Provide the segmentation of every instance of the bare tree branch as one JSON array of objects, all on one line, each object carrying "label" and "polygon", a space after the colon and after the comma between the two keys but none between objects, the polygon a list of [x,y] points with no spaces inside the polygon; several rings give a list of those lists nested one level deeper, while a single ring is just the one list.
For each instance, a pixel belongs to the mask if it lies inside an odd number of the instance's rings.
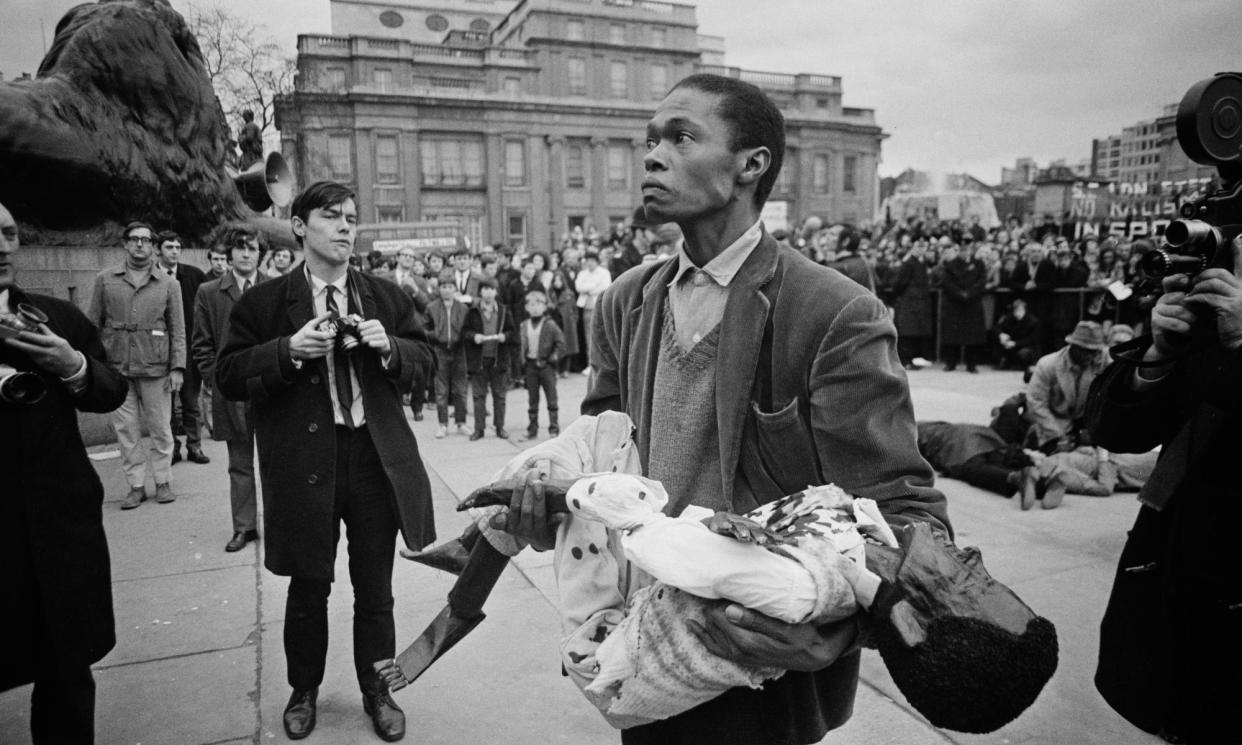
[{"label": "bare tree branch", "polygon": [[266,132],[274,127],[274,96],[292,91],[295,60],[283,53],[279,45],[264,26],[257,25],[220,7],[191,1],[185,3],[186,9],[183,14],[190,28],[199,41],[208,74],[224,112],[234,130],[240,126],[242,110],[251,110],[261,131]]}]

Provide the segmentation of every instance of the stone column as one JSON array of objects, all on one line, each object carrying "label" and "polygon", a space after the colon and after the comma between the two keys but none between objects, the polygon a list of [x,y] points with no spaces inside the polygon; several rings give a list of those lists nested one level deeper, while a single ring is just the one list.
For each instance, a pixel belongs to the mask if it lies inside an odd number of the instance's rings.
[{"label": "stone column", "polygon": [[564,159],[565,137],[560,135],[549,135],[544,138],[549,153],[549,164],[547,172],[548,193],[550,205],[548,216],[552,244],[559,246],[560,237],[566,230],[567,225],[564,200],[564,186],[565,182]]},{"label": "stone column", "polygon": [[599,136],[590,138],[591,152],[591,219],[594,226],[601,234],[605,234],[608,224],[607,207],[608,177],[607,150],[608,139]]}]

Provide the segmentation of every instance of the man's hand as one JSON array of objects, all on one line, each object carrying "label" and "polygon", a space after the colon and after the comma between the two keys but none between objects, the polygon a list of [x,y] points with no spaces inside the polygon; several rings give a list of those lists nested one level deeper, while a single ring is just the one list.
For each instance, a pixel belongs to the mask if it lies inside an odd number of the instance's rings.
[{"label": "man's hand", "polygon": [[1233,261],[1231,270],[1220,268],[1210,268],[1203,271],[1195,278],[1190,289],[1183,298],[1183,304],[1215,314],[1218,336],[1221,344],[1231,350],[1242,347],[1242,278],[1242,237],[1234,239],[1231,247]]},{"label": "man's hand", "polygon": [[321,358],[327,355],[333,346],[335,334],[318,330],[319,325],[331,318],[331,312],[324,312],[311,320],[290,337],[289,348],[291,357],[296,360],[308,360]]},{"label": "man's hand", "polygon": [[366,319],[358,324],[357,329],[364,343],[382,356],[387,356],[391,351],[391,345],[389,336],[381,323],[378,319]]},{"label": "man's hand", "polygon": [[489,337],[485,335],[480,333],[476,333],[473,337],[475,344],[482,344],[487,341]]},{"label": "man's hand", "polygon": [[545,551],[555,547],[556,527],[564,519],[564,515],[547,513],[543,479],[547,477],[537,469],[530,469],[514,477],[515,481],[511,503],[507,509],[496,514],[491,518],[490,527],[505,532],[528,543],[537,551]]},{"label": "man's hand", "polygon": [[5,341],[11,346],[26,353],[34,364],[42,371],[63,379],[70,377],[79,371],[82,361],[78,353],[66,340],[55,333],[45,324],[39,324],[39,332],[25,331]]},{"label": "man's hand", "polygon": [[178,393],[183,385],[184,375],[183,371],[174,369],[170,371],[166,386],[170,393],[174,395]]},{"label": "man's hand", "polygon": [[825,668],[853,646],[857,635],[856,623],[849,618],[824,626],[817,626],[811,623],[789,624],[735,604],[720,603],[708,609],[704,625],[688,619],[688,628],[709,651],[719,657],[746,665],[782,668],[786,670],[815,671]]}]

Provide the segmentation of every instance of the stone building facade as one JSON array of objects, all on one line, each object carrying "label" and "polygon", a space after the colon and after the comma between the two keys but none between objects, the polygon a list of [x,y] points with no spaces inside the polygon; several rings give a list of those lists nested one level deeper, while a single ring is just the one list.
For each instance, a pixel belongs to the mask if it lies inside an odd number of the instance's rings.
[{"label": "stone building facade", "polygon": [[296,89],[277,103],[282,149],[302,184],[325,177],[347,182],[357,187],[363,251],[381,227],[386,235],[417,234],[418,225],[454,223],[473,244],[498,242],[547,249],[574,226],[606,228],[629,217],[640,202],[645,125],[659,100],[679,79],[696,72],[713,72],[753,82],[778,101],[786,117],[789,155],[771,200],[782,203],[792,223],[808,215],[859,222],[875,219],[878,199],[878,165],[883,135],[872,110],[842,107],[842,79],[829,75],[763,73],[724,66],[721,39],[699,35],[695,6],[645,0],[472,0],[468,2],[332,0],[333,36],[299,36]]}]

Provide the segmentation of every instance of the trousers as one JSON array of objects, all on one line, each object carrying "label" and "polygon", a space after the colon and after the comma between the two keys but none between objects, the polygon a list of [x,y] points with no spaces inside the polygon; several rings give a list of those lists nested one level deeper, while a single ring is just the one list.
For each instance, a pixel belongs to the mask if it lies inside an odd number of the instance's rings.
[{"label": "trousers", "polygon": [[[151,471],[157,484],[170,482],[173,439],[171,424],[171,396],[168,388],[169,376],[148,378],[140,377],[128,378],[129,390],[124,403],[111,414],[111,421],[117,436],[122,459],[122,468],[127,482],[133,488],[144,487],[147,469]],[[144,426],[152,443],[147,452],[139,451]]]}]

